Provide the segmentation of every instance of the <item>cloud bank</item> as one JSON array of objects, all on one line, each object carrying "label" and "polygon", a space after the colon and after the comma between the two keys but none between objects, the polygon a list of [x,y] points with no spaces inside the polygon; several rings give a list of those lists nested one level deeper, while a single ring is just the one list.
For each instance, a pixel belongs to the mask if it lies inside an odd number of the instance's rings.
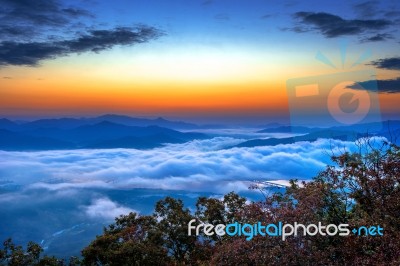
[{"label": "cloud bank", "polygon": [[93,30],[81,35],[74,39],[52,42],[32,42],[24,43],[12,41],[4,41],[0,43],[0,65],[14,65],[37,66],[40,61],[47,59],[53,59],[57,57],[64,56],[75,53],[92,52],[99,52],[110,49],[115,46],[119,45],[127,46],[147,42],[150,40],[155,39],[162,35],[162,32],[153,27],[145,26],[140,26],[136,27],[121,27],[108,30]]},{"label": "cloud bank", "polygon": [[361,82],[358,82],[358,83],[348,87],[354,89],[360,89],[359,84],[364,89],[368,90],[368,88],[375,88],[375,84],[377,85],[379,94],[380,93],[399,93],[400,91],[400,78],[395,78],[397,79],[379,80],[369,80]]},{"label": "cloud bank", "polygon": [[33,1],[27,0],[0,0],[0,12],[1,16],[0,29],[0,35],[3,40],[27,40],[35,36],[43,36],[43,30],[63,32],[69,26],[74,25],[79,22],[83,18],[92,18],[95,16],[88,11],[77,7],[63,5],[59,0],[37,0]]},{"label": "cloud bank", "polygon": [[[40,0],[36,1],[22,0],[15,1],[11,0],[0,0],[0,66],[14,65],[19,66],[38,66],[41,61],[51,59],[76,53],[93,52],[97,53],[102,51],[107,50],[119,45],[128,46],[146,42],[157,38],[164,34],[161,30],[147,25],[127,26],[117,26],[106,29],[100,29],[95,20],[95,16],[88,11],[84,9],[71,6],[67,6],[60,1],[54,0]],[[77,29],[76,31],[70,29]]]},{"label": "cloud bank", "polygon": [[294,144],[265,147],[220,149],[235,144],[237,140],[227,137],[220,137],[212,139],[192,141],[184,144],[176,144],[151,150],[142,151],[130,149],[54,151],[30,152],[9,152],[1,151],[0,155],[3,159],[0,163],[0,175],[3,180],[9,180],[28,189],[44,189],[52,191],[60,191],[68,189],[102,188],[117,189],[142,188],[195,191],[203,191],[219,193],[224,193],[234,190],[247,190],[248,185],[247,181],[258,179],[263,180],[287,180],[292,178],[309,179],[316,175],[329,161],[328,153],[332,146],[336,147],[351,146],[350,143],[337,141],[321,140],[312,143],[302,142]]},{"label": "cloud bank", "polygon": [[[379,34],[378,32],[386,29],[393,25],[392,21],[385,19],[345,19],[339,16],[333,14],[322,12],[296,12],[293,16],[299,24],[290,29],[298,33],[309,32],[313,31],[320,33],[327,38],[333,38],[343,36],[355,35],[358,36],[363,35],[363,41],[376,41],[391,38],[391,34]],[[365,37],[365,34],[370,35],[372,32],[373,36]]]},{"label": "cloud bank", "polygon": [[[376,84],[378,88],[378,92],[383,93],[400,93],[400,77],[396,78],[383,80],[369,80],[357,83],[365,89],[371,88],[375,88]],[[369,64],[379,69],[394,70],[400,70],[400,57],[391,57],[385,58],[373,61]],[[361,88],[356,84],[353,85],[348,88],[357,89]]]},{"label": "cloud bank", "polygon": [[[26,243],[31,240],[41,243],[46,250],[52,254],[62,256],[79,254],[79,250],[88,244],[115,217],[132,211],[147,214],[151,212],[156,201],[168,196],[178,197],[184,200],[186,206],[194,206],[197,196],[212,196],[221,197],[223,193],[234,191],[253,197],[258,193],[247,191],[251,181],[258,180],[263,181],[268,180],[287,185],[287,180],[294,178],[306,180],[312,178],[330,162],[329,157],[332,150],[337,154],[345,148],[351,150],[356,148],[352,143],[335,140],[319,140],[312,143],[306,142],[268,147],[240,148],[224,149],[244,140],[230,137],[217,137],[212,139],[192,141],[182,144],[173,144],[160,148],[145,151],[130,149],[42,151],[38,152],[14,152],[0,151],[0,213],[5,213],[0,222],[0,238],[5,239],[10,236],[18,243]],[[66,249],[71,253],[65,254]]]},{"label": "cloud bank", "polygon": [[134,210],[126,207],[121,206],[107,198],[101,198],[94,200],[94,201],[91,205],[83,207],[85,213],[91,218],[101,218],[109,220],[113,220],[121,215],[126,215],[130,213],[131,212],[138,212]]},{"label": "cloud bank", "polygon": [[400,70],[400,57],[392,57],[390,58],[386,58],[377,60],[372,62],[371,65],[381,69],[396,70]]}]

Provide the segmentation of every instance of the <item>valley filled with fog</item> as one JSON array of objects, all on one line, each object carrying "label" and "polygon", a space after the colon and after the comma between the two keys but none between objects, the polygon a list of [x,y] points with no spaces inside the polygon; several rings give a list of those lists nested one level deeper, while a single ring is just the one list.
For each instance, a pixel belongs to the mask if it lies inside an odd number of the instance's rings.
[{"label": "valley filled with fog", "polygon": [[[284,184],[290,179],[309,180],[330,162],[329,155],[332,149],[355,148],[351,142],[336,140],[322,139],[312,142],[301,142],[271,146],[247,147],[232,147],[246,140],[246,131],[249,139],[255,136],[268,138],[268,134],[258,134],[251,130],[243,130],[221,130],[221,136],[178,144],[167,144],[162,147],[145,150],[129,149],[87,149],[40,151],[0,151],[0,190],[0,212],[4,214],[1,220],[1,240],[11,236],[18,243],[26,243],[31,240],[40,243],[48,253],[62,256],[79,255],[79,250],[89,243],[96,235],[101,233],[103,227],[113,221],[114,217],[131,212],[146,214],[151,213],[155,202],[166,196],[172,196],[183,199],[186,206],[193,209],[197,196],[222,197],[224,193],[235,191],[253,200],[261,200],[261,193],[247,189],[254,180],[269,180]],[[272,134],[275,138],[280,134]]]},{"label": "valley filled with fog", "polygon": [[[259,191],[248,189],[258,181],[267,181],[284,186],[288,184],[290,179],[310,180],[331,163],[330,156],[357,150],[356,140],[365,137],[365,132],[372,132],[373,142],[378,144],[392,136],[399,135],[400,122],[396,121],[331,128],[313,128],[275,124],[253,128],[242,127],[228,128],[220,126],[204,127],[182,122],[174,122],[159,118],[153,120],[111,115],[87,119],[46,119],[22,123],[0,118],[0,212],[3,216],[0,220],[0,238],[4,240],[10,236],[18,244],[24,244],[30,241],[38,242],[48,254],[66,258],[73,255],[79,255],[81,249],[89,244],[102,231],[103,227],[113,222],[115,217],[132,212],[145,215],[152,213],[155,202],[168,196],[182,199],[187,207],[194,212],[196,199],[200,196],[221,198],[224,194],[234,191],[252,201],[262,200],[264,196]],[[285,188],[266,187],[271,193]],[[379,128],[374,132],[368,130],[372,128]]]}]

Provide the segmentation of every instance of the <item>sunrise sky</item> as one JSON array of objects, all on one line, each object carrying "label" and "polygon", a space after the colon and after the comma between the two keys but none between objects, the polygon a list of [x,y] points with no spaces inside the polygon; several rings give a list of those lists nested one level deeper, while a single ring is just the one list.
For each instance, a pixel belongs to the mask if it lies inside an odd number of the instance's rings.
[{"label": "sunrise sky", "polygon": [[[399,41],[400,7],[397,1],[332,1],[197,0],[189,1],[177,0],[115,1],[0,0],[0,116],[15,119],[32,119],[44,117],[78,117],[115,113],[135,116],[164,117],[204,123],[209,122],[258,122],[286,121],[289,113],[286,83],[288,79],[367,69],[375,69],[378,80],[381,111],[384,118],[396,118],[400,112],[400,68]],[[336,68],[316,59],[318,51],[327,57]],[[351,67],[363,54],[371,54],[356,66]],[[346,47],[346,58],[342,66],[342,53]]]}]

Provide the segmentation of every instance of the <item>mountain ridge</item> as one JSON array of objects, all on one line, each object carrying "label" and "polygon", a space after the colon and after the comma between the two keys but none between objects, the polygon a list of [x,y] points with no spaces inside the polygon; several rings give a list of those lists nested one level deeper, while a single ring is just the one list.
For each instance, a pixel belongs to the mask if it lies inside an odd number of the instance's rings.
[{"label": "mountain ridge", "polygon": [[173,121],[169,120],[159,117],[154,119],[144,118],[138,118],[129,116],[112,114],[106,114],[100,116],[89,118],[72,118],[66,117],[60,118],[40,119],[23,123],[16,123],[10,119],[4,118],[0,118],[0,128],[19,130],[21,131],[25,130],[29,130],[41,128],[49,128],[72,129],[80,126],[87,125],[91,125],[96,124],[103,121],[107,121],[111,122],[125,125],[130,126],[141,126],[141,127],[154,125],[164,127],[175,129],[197,129],[200,127],[195,124],[178,121]]},{"label": "mountain ridge", "polygon": [[43,149],[47,150],[60,149],[102,148],[151,148],[163,146],[166,143],[182,143],[196,139],[206,139],[208,136],[202,133],[190,132],[182,132],[172,129],[153,125],[144,127],[134,126],[128,126],[107,121],[102,121],[96,124],[88,125],[88,124],[69,129],[53,127],[48,128],[42,127],[24,130],[20,128],[14,131],[6,128],[0,128],[0,149],[7,150],[39,150]]}]

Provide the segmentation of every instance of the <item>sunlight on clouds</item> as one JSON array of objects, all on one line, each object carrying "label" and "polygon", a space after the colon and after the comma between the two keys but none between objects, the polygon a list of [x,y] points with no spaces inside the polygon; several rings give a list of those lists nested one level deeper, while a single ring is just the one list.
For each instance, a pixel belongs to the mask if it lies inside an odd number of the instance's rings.
[{"label": "sunlight on clouds", "polygon": [[126,207],[124,207],[114,202],[107,198],[100,198],[95,200],[94,200],[90,206],[83,207],[83,210],[84,208],[86,214],[91,218],[102,218],[110,220],[112,220],[116,217],[129,214],[130,212],[134,212],[138,213],[136,211]]}]

